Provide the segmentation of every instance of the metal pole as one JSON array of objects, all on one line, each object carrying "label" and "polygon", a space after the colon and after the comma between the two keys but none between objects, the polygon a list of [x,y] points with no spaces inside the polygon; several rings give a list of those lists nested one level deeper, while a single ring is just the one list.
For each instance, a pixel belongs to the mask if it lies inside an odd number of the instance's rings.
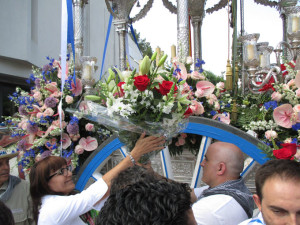
[{"label": "metal pole", "polygon": [[73,0],[74,18],[74,35],[75,55],[75,68],[76,74],[81,76],[81,66],[80,59],[83,55],[83,12],[84,4],[87,4],[87,1],[79,0]]},{"label": "metal pole", "polygon": [[181,61],[185,61],[186,58],[189,54],[189,22],[188,5],[188,1],[186,0],[177,0],[177,44],[178,48],[177,53]]},{"label": "metal pole", "polygon": [[120,70],[122,71],[126,69],[126,51],[125,40],[127,32],[127,21],[125,20],[116,20],[115,19],[114,24],[116,27],[116,31],[118,32],[119,40],[119,56]]},{"label": "metal pole", "polygon": [[196,67],[197,59],[202,60],[201,47],[202,49],[201,42],[201,30],[202,20],[200,16],[193,16],[191,17],[192,21],[192,24],[194,32],[194,60],[195,70],[199,70],[203,67],[202,66],[201,64],[199,67]]}]

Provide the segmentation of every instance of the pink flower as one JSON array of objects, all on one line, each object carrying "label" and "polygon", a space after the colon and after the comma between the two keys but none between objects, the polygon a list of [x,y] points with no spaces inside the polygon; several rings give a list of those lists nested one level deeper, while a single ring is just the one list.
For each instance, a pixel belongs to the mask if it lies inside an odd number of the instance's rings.
[{"label": "pink flower", "polygon": [[88,138],[81,138],[79,142],[79,146],[80,145],[87,151],[91,151],[95,150],[98,146],[98,144],[97,139],[90,136],[86,137]]},{"label": "pink flower", "polygon": [[48,116],[52,116],[54,113],[53,109],[52,108],[48,108],[44,111],[43,115],[44,117]]},{"label": "pink flower", "polygon": [[278,92],[273,92],[271,96],[272,100],[279,102],[282,98],[282,95]]},{"label": "pink flower", "polygon": [[72,96],[67,95],[65,99],[66,103],[68,104],[72,104],[74,99],[73,98]]},{"label": "pink flower", "polygon": [[36,100],[37,101],[41,101],[42,99],[42,94],[38,91],[36,91],[33,95],[33,96]]},{"label": "pink flower", "polygon": [[209,105],[214,105],[216,101],[217,102],[218,101],[217,97],[213,94],[209,94],[207,97],[207,101]]},{"label": "pink flower", "polygon": [[195,101],[197,100],[192,100],[191,103],[192,103],[190,107],[192,110],[194,115],[200,115],[204,113],[204,109],[203,105],[199,102]]},{"label": "pink flower", "polygon": [[197,71],[193,71],[191,74],[191,78],[194,80],[204,80],[205,78],[205,76]]},{"label": "pink flower", "polygon": [[295,84],[297,88],[300,88],[300,71],[299,69],[295,77]]},{"label": "pink flower", "polygon": [[215,88],[215,87],[211,82],[207,81],[201,81],[197,82],[196,86],[197,90],[195,94],[198,92],[199,92],[199,95],[198,96],[196,95],[198,98],[207,96],[213,93],[213,92]]},{"label": "pink flower", "polygon": [[61,96],[61,92],[59,90],[57,86],[57,83],[55,82],[50,82],[52,83],[48,83],[45,87],[45,91],[46,89],[49,93],[50,92],[49,98],[50,97],[56,97],[56,98]]},{"label": "pink flower", "polygon": [[224,90],[225,89],[225,85],[224,82],[219,82],[216,84],[216,88],[220,90]]},{"label": "pink flower", "polygon": [[195,96],[198,98],[200,98],[204,96],[204,90],[200,89],[195,92]]},{"label": "pink flower", "polygon": [[69,135],[71,139],[74,143],[76,141],[80,138],[80,134],[77,134],[73,135],[75,134],[71,134]]},{"label": "pink flower", "polygon": [[211,119],[216,119],[220,121],[221,122],[228,124],[230,124],[230,115],[229,113],[225,113],[225,112],[221,114],[217,114]]},{"label": "pink flower", "polygon": [[295,93],[297,98],[300,98],[300,88],[296,90]]},{"label": "pink flower", "polygon": [[294,111],[291,104],[283,104],[275,109],[273,113],[273,117],[275,121],[278,125],[286,128],[290,128],[295,124],[297,119],[296,118],[297,116]]},{"label": "pink flower", "polygon": [[63,149],[67,149],[71,144],[71,140],[68,134],[67,133],[63,133],[62,136],[62,141],[61,139],[62,143],[62,147]]},{"label": "pink flower", "polygon": [[298,104],[293,107],[294,112],[295,112],[299,113],[300,111],[300,104]]},{"label": "pink flower", "polygon": [[87,123],[85,126],[86,131],[94,131],[94,124],[90,123]]},{"label": "pink flower", "polygon": [[290,87],[295,85],[295,79],[291,79],[291,80],[286,84]]},{"label": "pink flower", "polygon": [[84,101],[82,101],[79,105],[79,110],[82,112],[87,113],[89,110],[87,103]]},{"label": "pink flower", "polygon": [[265,132],[265,136],[267,140],[268,139],[270,142],[273,138],[273,140],[277,138],[278,136],[277,132],[272,130],[269,130]]},{"label": "pink flower", "polygon": [[73,80],[72,79],[71,88],[72,86],[71,91],[74,95],[74,96],[78,96],[82,94],[82,83],[80,79],[76,78],[76,86],[75,84]]},{"label": "pink flower", "polygon": [[84,148],[80,145],[77,145],[75,148],[75,153],[78,154],[82,154],[84,152]]}]

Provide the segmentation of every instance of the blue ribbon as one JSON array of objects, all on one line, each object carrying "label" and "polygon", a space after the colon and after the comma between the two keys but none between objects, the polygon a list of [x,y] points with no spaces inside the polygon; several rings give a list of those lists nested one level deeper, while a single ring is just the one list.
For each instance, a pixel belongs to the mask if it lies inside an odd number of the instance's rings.
[{"label": "blue ribbon", "polygon": [[[72,0],[67,0],[67,4],[68,22],[68,28],[67,39],[67,43],[71,43],[73,55],[73,60],[75,63],[75,53],[74,36],[73,19],[73,15]],[[74,68],[73,79],[75,86],[76,84],[76,77],[75,70]]]},{"label": "blue ribbon", "polygon": [[104,65],[106,54],[107,47],[110,34],[111,27],[112,23],[113,17],[114,16],[110,15],[108,26],[106,36],[105,44],[102,58],[102,62],[100,76],[100,80],[101,80],[103,72]]},{"label": "blue ribbon", "polygon": [[142,56],[143,56],[143,55],[138,44],[136,36],[132,25],[131,23],[130,28],[131,32],[133,36],[135,42]]}]

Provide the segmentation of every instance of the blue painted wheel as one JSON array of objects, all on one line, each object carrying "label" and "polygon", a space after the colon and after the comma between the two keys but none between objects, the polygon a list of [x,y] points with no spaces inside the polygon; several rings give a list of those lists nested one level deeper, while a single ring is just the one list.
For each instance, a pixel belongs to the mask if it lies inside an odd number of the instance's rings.
[{"label": "blue painted wheel", "polygon": [[[205,136],[222,141],[232,143],[236,145],[245,153],[259,163],[262,164],[267,161],[266,157],[257,146],[259,144],[263,144],[261,141],[246,133],[232,126],[222,123],[218,121],[205,118],[197,117],[190,117],[189,123],[187,127],[183,132],[188,133],[196,134]],[[76,190],[82,191],[86,185],[90,178],[92,178],[95,171],[101,164],[105,163],[107,158],[115,151],[121,148],[124,144],[120,142],[120,141],[115,134],[107,140],[98,147],[89,157],[84,163],[80,169],[75,179],[76,183]]]}]

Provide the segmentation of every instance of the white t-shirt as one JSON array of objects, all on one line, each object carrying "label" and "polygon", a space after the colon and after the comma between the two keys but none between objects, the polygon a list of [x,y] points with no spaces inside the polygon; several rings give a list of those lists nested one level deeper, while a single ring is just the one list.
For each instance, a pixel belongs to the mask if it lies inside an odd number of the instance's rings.
[{"label": "white t-shirt", "polygon": [[[199,200],[193,204],[192,208],[196,221],[198,225],[236,225],[241,222],[249,218],[246,213],[240,204],[232,197],[228,195],[219,194],[217,195],[213,195],[205,197]],[[203,190],[207,189],[209,187],[207,186],[200,188],[200,190],[194,189],[196,196],[200,196]]]},{"label": "white t-shirt", "polygon": [[94,208],[99,210],[101,205],[103,205],[103,201],[95,205],[105,194],[109,188],[102,178],[98,180],[88,188],[80,193],[79,194],[67,196],[51,195],[44,196],[42,199],[42,203],[39,215],[38,221],[38,225],[84,225],[85,223],[81,220],[79,216],[85,213]]}]

